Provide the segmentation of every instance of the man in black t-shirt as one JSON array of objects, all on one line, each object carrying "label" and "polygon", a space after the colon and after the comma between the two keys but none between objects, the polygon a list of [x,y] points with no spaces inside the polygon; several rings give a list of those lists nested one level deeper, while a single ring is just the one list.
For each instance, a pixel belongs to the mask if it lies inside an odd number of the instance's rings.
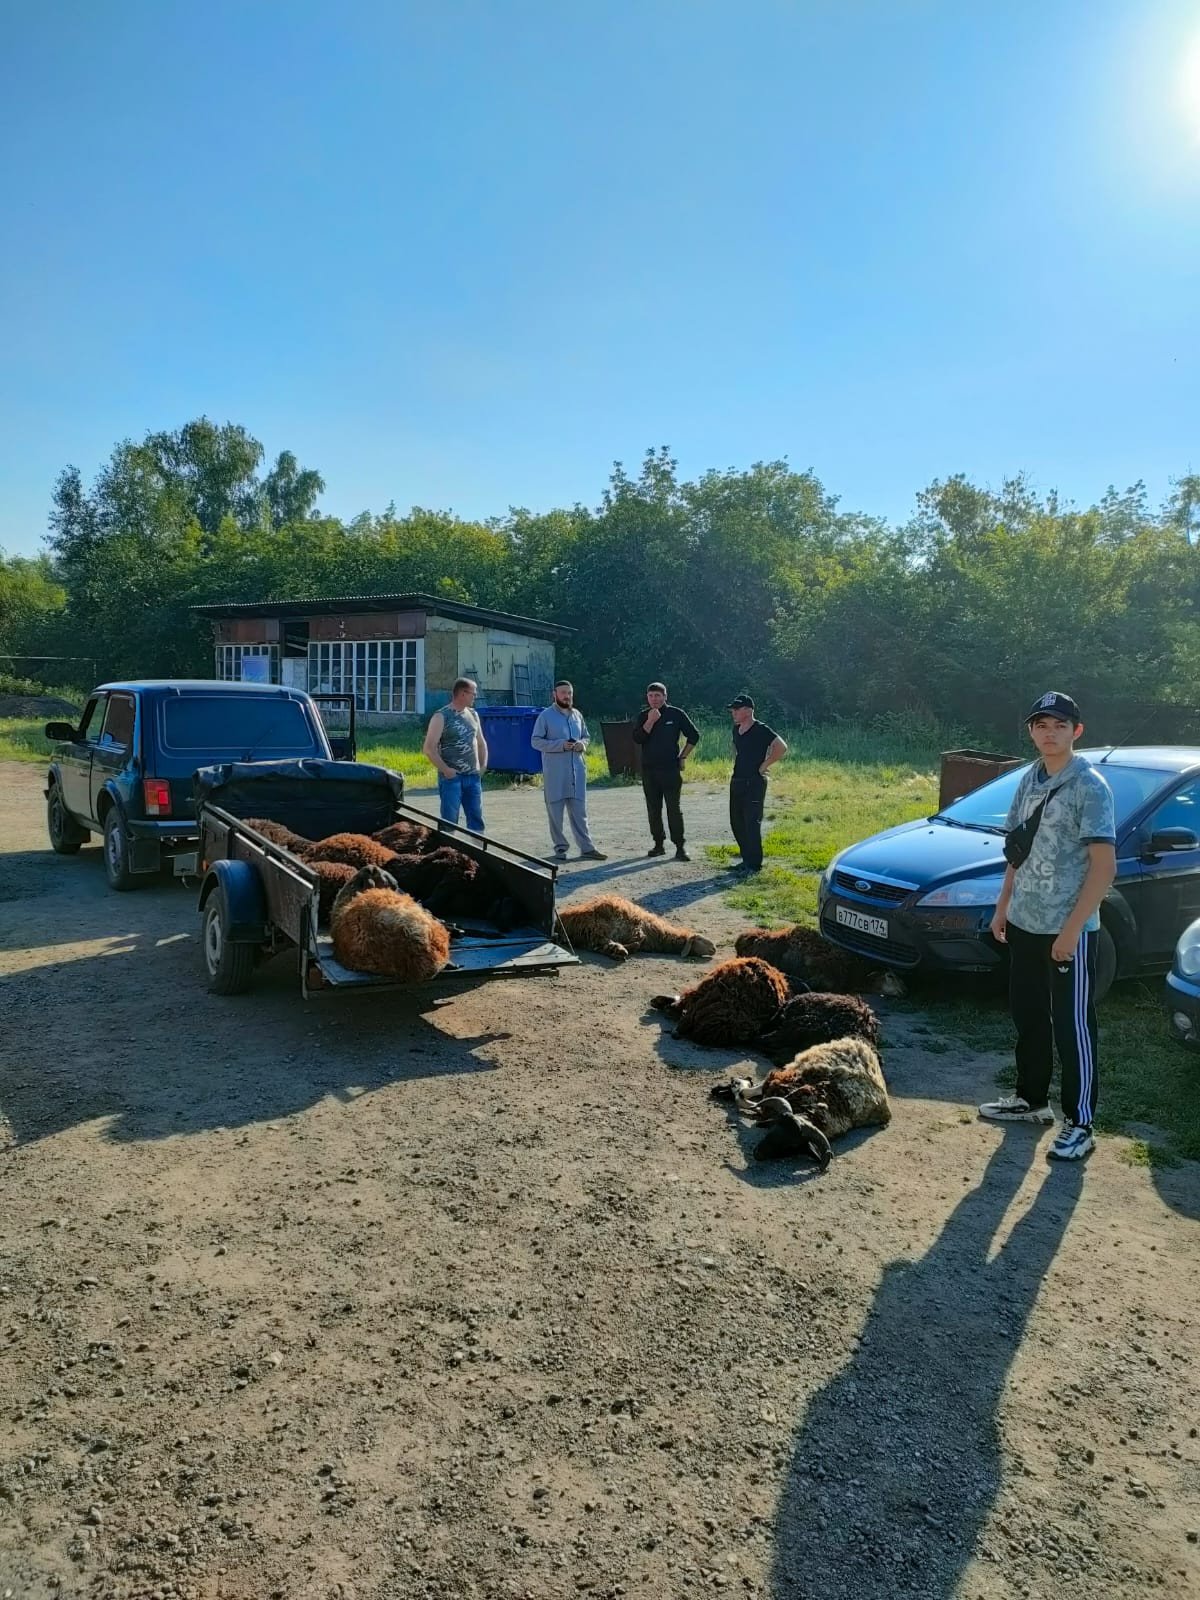
[{"label": "man in black t-shirt", "polygon": [[735,870],[754,872],[761,870],[763,857],[761,827],[767,787],[766,771],[786,753],[788,746],[769,726],[755,719],[753,698],[743,693],[734,697],[729,706],[732,716],[734,763],[730,786],[730,826],[741,851],[741,862],[735,864]]},{"label": "man in black t-shirt", "polygon": [[[675,860],[690,860],[684,846],[684,827],[681,808],[682,769],[700,738],[699,730],[684,711],[667,703],[666,685],[656,680],[647,687],[647,707],[639,714],[632,732],[633,741],[642,748],[642,782],[653,845],[647,856],[658,857],[665,855],[663,805],[665,799],[670,836],[675,847]],[[685,742],[682,751],[678,748],[681,736]]]}]

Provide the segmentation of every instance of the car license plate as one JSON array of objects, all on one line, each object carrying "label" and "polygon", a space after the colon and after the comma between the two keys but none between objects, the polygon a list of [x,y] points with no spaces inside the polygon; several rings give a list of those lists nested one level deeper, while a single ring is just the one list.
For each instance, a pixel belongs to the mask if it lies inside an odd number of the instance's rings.
[{"label": "car license plate", "polygon": [[888,938],[888,924],[887,919],[863,913],[838,904],[835,908],[835,919],[838,924],[883,939]]}]

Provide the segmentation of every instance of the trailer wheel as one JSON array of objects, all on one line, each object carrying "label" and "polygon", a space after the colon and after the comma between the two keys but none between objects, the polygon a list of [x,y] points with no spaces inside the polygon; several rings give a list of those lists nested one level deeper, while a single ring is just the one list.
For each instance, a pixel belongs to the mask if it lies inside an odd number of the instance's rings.
[{"label": "trailer wheel", "polygon": [[203,951],[209,991],[221,995],[231,995],[245,992],[252,982],[256,951],[252,945],[232,942],[226,935],[230,920],[224,888],[217,887],[206,902],[203,923]]}]

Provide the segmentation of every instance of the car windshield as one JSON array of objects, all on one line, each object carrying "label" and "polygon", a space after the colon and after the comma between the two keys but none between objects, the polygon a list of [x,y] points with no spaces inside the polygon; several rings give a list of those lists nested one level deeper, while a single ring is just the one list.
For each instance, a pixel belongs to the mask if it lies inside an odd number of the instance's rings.
[{"label": "car windshield", "polygon": [[317,746],[302,704],[291,699],[233,695],[185,695],[165,700],[163,715],[163,743],[167,749],[215,756],[284,755],[309,755]]},{"label": "car windshield", "polygon": [[[1009,771],[953,803],[937,814],[938,819],[954,825],[985,831],[1003,832],[1009,808],[1027,766]],[[1165,771],[1104,764],[1102,771],[1113,792],[1117,830],[1158,789],[1175,775]]]}]

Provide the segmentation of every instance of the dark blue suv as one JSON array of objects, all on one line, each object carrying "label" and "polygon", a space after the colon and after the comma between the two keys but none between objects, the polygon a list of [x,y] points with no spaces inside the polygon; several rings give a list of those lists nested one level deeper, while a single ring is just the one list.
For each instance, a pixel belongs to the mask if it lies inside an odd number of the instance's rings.
[{"label": "dark blue suv", "polygon": [[48,833],[54,851],[74,855],[93,831],[103,836],[105,874],[112,889],[129,890],[158,872],[165,860],[195,848],[197,837],[192,777],[197,768],[232,761],[334,757],[314,700],[301,690],[271,685],[199,680],[109,682],[97,688],[86,702],[78,728],[64,721],[46,724],[46,738],[60,744],[50,764],[46,793]]}]

